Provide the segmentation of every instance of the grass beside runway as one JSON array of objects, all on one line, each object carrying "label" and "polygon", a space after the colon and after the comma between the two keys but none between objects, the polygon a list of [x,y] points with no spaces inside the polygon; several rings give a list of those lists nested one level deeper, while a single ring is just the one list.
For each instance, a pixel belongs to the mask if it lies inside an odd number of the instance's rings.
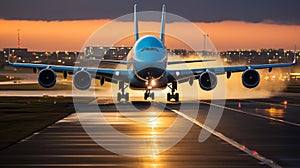
[{"label": "grass beside runway", "polygon": [[[0,97],[0,145],[0,149],[5,148],[17,142],[50,125],[74,112],[73,101],[73,97]],[[91,98],[85,98],[83,103],[91,102]]]}]

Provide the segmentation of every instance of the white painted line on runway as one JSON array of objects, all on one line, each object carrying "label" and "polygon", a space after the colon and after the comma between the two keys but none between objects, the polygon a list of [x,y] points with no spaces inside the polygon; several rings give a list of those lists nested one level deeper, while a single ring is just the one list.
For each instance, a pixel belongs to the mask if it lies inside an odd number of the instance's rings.
[{"label": "white painted line on runway", "polygon": [[288,121],[287,121],[280,119],[272,117],[270,117],[258,114],[252,113],[237,109],[231,108],[228,107],[215,104],[203,101],[200,101],[200,103],[201,103],[214,106],[220,108],[222,108],[232,111],[245,114],[253,116],[260,118],[271,120],[273,121],[282,123],[295,126],[300,127],[300,124]]},{"label": "white painted line on runway", "polygon": [[227,143],[240,150],[244,152],[250,156],[260,161],[266,165],[273,168],[280,168],[282,167],[273,161],[263,156],[254,150],[252,150],[230,138],[215,130],[213,130],[207,126],[194,119],[183,113],[177,110],[171,108],[166,105],[165,108],[168,110],[173,112],[190,121],[209,132],[213,135],[221,139]]}]

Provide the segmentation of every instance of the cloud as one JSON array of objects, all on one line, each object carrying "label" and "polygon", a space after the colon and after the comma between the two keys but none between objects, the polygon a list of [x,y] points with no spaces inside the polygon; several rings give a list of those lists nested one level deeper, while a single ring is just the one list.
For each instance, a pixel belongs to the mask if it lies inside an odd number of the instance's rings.
[{"label": "cloud", "polygon": [[43,20],[47,21],[60,20],[80,20],[103,19],[114,19],[118,17],[132,12],[134,3],[138,3],[138,7],[140,11],[160,11],[162,3],[166,3],[168,12],[176,14],[194,22],[215,22],[227,20],[243,21],[256,23],[271,20],[271,23],[296,24],[300,24],[299,14],[297,9],[300,5],[300,1],[296,0],[283,1],[281,0],[253,0],[249,1],[233,0],[200,0],[188,0],[184,1],[180,0],[146,0],[142,1],[134,0],[54,0],[28,0],[24,1],[16,0],[2,0],[0,7],[0,18],[11,20]]},{"label": "cloud", "polygon": [[285,20],[279,20],[265,19],[267,20],[263,20],[262,23],[268,24],[281,25],[299,25],[300,23],[300,21]]},{"label": "cloud", "polygon": [[[0,25],[6,25],[1,27],[0,28],[0,38],[6,40],[0,40],[0,48],[16,47],[17,43],[17,29],[20,29],[21,39],[21,46],[28,48],[31,50],[44,51],[55,51],[60,50],[79,51],[87,39],[97,30],[102,26],[107,24],[110,20],[89,20],[67,21],[31,21],[9,20],[0,20]],[[213,42],[218,51],[241,49],[279,48],[293,49],[294,43],[300,44],[300,40],[295,33],[300,32],[300,25],[276,25],[260,23],[255,23],[231,21],[225,21],[221,22],[211,23],[195,22],[193,23],[209,35],[209,39]],[[96,38],[102,42],[98,45],[107,46],[114,44],[118,35],[126,30],[129,34],[133,33],[133,28],[132,23],[123,22],[111,27],[110,32],[104,33],[104,37]],[[170,26],[174,25],[172,30],[180,30],[185,38],[189,38],[194,39],[195,35],[189,31],[185,23],[175,23],[167,25],[166,34],[168,34],[171,30]],[[154,24],[146,22],[140,22],[140,30],[148,30],[159,31],[159,23]],[[179,43],[172,43],[167,37],[166,44],[169,48],[180,48]],[[121,37],[119,43],[130,46],[131,41],[123,41]],[[198,43],[197,39],[194,41],[196,46],[202,47],[202,40]]]}]

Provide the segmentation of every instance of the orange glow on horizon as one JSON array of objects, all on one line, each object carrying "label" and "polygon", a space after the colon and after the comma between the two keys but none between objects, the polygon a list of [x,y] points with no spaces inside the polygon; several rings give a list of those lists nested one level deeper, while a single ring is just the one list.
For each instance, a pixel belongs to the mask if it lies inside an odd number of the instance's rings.
[{"label": "orange glow on horizon", "polygon": [[[50,21],[52,22],[41,21],[0,20],[1,27],[0,30],[0,48],[17,47],[17,30],[20,29],[21,39],[21,47],[27,48],[31,51],[58,51],[56,50],[65,51],[79,51],[89,37],[99,28],[110,21],[108,20],[89,20],[67,21]],[[296,38],[296,33],[300,31],[300,25],[281,25],[262,23],[251,23],[236,21],[223,21],[225,22],[207,23],[194,23],[208,34],[213,43],[219,51],[231,49],[249,49],[272,48],[279,48],[292,49],[294,43],[300,44],[300,38]],[[167,43],[169,48],[173,48],[172,44],[170,39]],[[127,40],[125,44],[130,44],[133,42]],[[189,36],[188,32],[181,32],[185,33]],[[124,25],[129,25],[128,23],[124,23]],[[114,30],[112,30],[112,35],[114,34]],[[106,39],[100,39],[104,41]],[[116,28],[116,30],[121,28]],[[120,41],[125,41],[121,39]]]},{"label": "orange glow on horizon", "polygon": [[65,51],[79,51],[88,37],[97,29],[109,21],[110,20],[97,20],[75,21],[53,21],[49,22],[45,21],[31,21],[9,20],[0,20],[0,26],[1,24],[0,33],[0,48],[17,47],[17,29],[20,29],[21,43],[21,47],[27,48],[32,51],[58,51],[56,50]]},{"label": "orange glow on horizon", "polygon": [[225,22],[211,23],[197,23],[197,25],[203,29],[209,36],[215,45],[218,50],[222,50],[249,49],[274,48],[293,49],[294,44],[300,44],[300,38],[297,36],[300,31],[300,25],[280,25],[264,23],[254,23],[231,21],[223,21]]}]

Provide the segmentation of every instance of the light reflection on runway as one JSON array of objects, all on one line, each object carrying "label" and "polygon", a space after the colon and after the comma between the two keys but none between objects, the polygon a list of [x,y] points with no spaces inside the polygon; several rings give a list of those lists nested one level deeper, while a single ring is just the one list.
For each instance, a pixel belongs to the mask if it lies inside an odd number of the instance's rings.
[{"label": "light reflection on runway", "polygon": [[[133,120],[126,118],[116,111],[116,106],[112,104],[110,105],[100,105],[102,112],[109,123],[118,130],[130,136],[143,137],[147,137],[148,141],[148,146],[144,149],[138,150],[149,150],[152,154],[147,157],[129,157],[113,154],[95,143],[89,138],[83,130],[75,113],[42,131],[5,150],[0,152],[0,166],[7,167],[76,167],[80,166],[87,167],[149,167],[153,168],[160,167],[185,167],[190,162],[189,167],[219,167],[225,161],[229,167],[240,167],[244,165],[251,167],[257,167],[257,161],[254,160],[231,147],[223,144],[216,137],[210,137],[205,143],[199,143],[197,137],[201,128],[193,126],[191,130],[179,144],[167,151],[157,154],[160,149],[162,144],[171,137],[158,136],[172,124],[178,115],[169,111],[165,111],[156,118],[143,123],[139,123]],[[125,142],[121,139],[117,139],[115,134],[104,129],[97,135],[105,138],[103,142],[114,145],[117,149],[121,144],[129,144],[126,150],[130,150],[135,147],[134,142]],[[135,112],[126,107],[126,104],[122,104],[124,110],[128,113],[127,116],[134,116]],[[102,127],[102,124],[98,122],[97,127]],[[151,109],[152,114],[156,112]]]},{"label": "light reflection on runway", "polygon": [[284,117],[284,110],[282,109],[272,107],[264,110],[268,113],[269,113],[269,114],[271,117],[282,118]]},{"label": "light reflection on runway", "polygon": [[[175,120],[178,115],[166,108],[162,113],[160,108],[149,108],[148,102],[137,102],[113,104],[109,99],[100,99],[99,101],[101,110],[107,122],[116,129],[129,136],[142,137],[147,137],[147,149],[152,154],[147,157],[130,157],[117,155],[105,149],[94,142],[91,139],[84,131],[78,120],[77,114],[73,114],[41,131],[0,152],[0,167],[112,167],[148,167],[152,168],[159,167],[266,167],[266,165],[239,150],[217,137],[212,136],[203,143],[198,143],[198,137],[201,130],[200,126],[194,125],[188,133],[178,144],[166,151],[158,153],[163,143],[171,137],[160,136]],[[245,150],[250,148],[253,155],[261,154],[275,163],[284,167],[300,167],[299,145],[300,137],[297,133],[300,127],[288,123],[269,120],[274,117],[266,110],[271,108],[282,109],[283,115],[277,115],[277,120],[289,121],[296,124],[299,123],[299,107],[289,105],[296,104],[296,100],[288,99],[289,103],[286,107],[277,105],[287,98],[277,98],[272,100],[271,104],[260,103],[268,100],[255,100],[251,101],[245,100],[227,100],[226,107],[223,116],[217,128],[218,132],[242,145],[241,148]],[[117,148],[123,145],[128,145],[128,150],[137,146],[137,141],[126,142],[124,139],[119,139],[115,133],[105,129],[104,123],[91,123],[90,127],[97,127],[103,130],[95,135],[102,138],[103,142],[112,145]],[[204,121],[208,111],[209,105],[205,103],[201,103],[198,116],[195,121],[195,123]],[[191,108],[181,112],[188,116],[193,109],[193,105],[200,102],[192,101],[194,102],[181,102],[186,104]],[[171,103],[167,106],[173,109],[179,109],[179,104]],[[123,109],[122,113],[118,112],[117,105]],[[132,103],[139,107],[135,109],[131,108]],[[241,108],[238,108],[238,102],[242,103]],[[181,127],[177,127],[177,131],[180,131]],[[243,111],[245,113],[237,112],[237,110]],[[183,124],[188,120],[184,119]],[[142,112],[137,111],[142,108]]]}]

